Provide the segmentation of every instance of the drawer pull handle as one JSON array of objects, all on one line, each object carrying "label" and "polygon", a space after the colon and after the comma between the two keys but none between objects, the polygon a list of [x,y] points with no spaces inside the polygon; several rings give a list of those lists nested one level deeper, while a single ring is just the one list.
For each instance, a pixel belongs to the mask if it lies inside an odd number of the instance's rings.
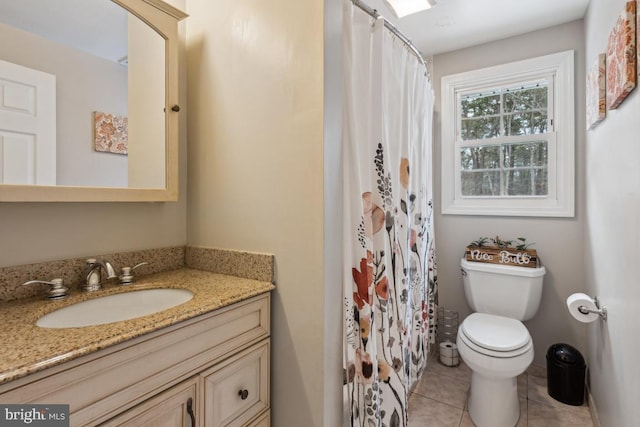
[{"label": "drawer pull handle", "polygon": [[187,401],[186,410],[189,415],[191,419],[191,426],[194,427],[196,426],[195,413],[194,415],[193,405],[193,401],[190,397]]},{"label": "drawer pull handle", "polygon": [[247,399],[249,394],[248,390],[244,389],[240,390],[238,393],[239,397],[240,395],[241,400],[245,400]]}]

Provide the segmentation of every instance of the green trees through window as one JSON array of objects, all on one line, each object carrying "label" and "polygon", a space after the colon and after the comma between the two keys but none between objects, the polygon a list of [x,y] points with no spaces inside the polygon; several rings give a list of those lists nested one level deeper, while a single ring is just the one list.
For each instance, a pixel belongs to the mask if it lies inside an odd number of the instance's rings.
[{"label": "green trees through window", "polygon": [[545,80],[524,86],[496,88],[484,92],[463,95],[460,99],[459,129],[460,147],[461,190],[463,196],[543,196],[548,194],[547,174],[548,156],[548,144],[545,136],[550,125],[548,103],[548,85]]}]

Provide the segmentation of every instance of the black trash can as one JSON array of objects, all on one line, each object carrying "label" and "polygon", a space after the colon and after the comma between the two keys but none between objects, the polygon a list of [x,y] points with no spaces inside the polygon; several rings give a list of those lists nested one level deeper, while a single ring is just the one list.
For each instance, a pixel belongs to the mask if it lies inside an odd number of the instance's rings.
[{"label": "black trash can", "polygon": [[586,365],[583,357],[578,350],[568,344],[558,343],[551,346],[548,350],[546,355],[547,365],[547,384],[548,394],[555,399],[563,403],[576,406],[582,405],[584,401],[584,389]]}]

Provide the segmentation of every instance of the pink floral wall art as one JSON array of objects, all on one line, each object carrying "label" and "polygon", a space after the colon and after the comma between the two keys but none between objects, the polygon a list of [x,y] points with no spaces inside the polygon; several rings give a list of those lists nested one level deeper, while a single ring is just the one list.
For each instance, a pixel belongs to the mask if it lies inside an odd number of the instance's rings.
[{"label": "pink floral wall art", "polygon": [[625,8],[619,17],[609,36],[607,49],[606,68],[606,79],[607,83],[606,90],[607,105],[609,109],[616,109],[631,91],[635,88],[637,76],[636,67],[637,54],[636,49],[636,0],[625,3]]},{"label": "pink floral wall art", "polygon": [[127,117],[110,114],[96,111],[94,113],[95,139],[94,143],[96,151],[120,154],[127,154],[128,150],[128,121]]},{"label": "pink floral wall art", "polygon": [[606,99],[605,66],[606,58],[606,54],[600,54],[594,64],[588,70],[586,82],[586,90],[587,102],[586,106],[587,118],[587,129],[593,129],[606,117]]}]

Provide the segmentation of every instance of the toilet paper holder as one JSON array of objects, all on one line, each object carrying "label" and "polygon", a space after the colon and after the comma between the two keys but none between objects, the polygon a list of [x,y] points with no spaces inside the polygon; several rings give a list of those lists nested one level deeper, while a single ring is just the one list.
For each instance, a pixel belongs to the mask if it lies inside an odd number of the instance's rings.
[{"label": "toilet paper holder", "polygon": [[606,307],[602,307],[600,306],[600,302],[597,296],[593,298],[594,303],[597,309],[593,309],[582,305],[578,307],[578,311],[583,314],[586,315],[592,313],[598,314],[603,320],[607,320],[607,309]]}]

